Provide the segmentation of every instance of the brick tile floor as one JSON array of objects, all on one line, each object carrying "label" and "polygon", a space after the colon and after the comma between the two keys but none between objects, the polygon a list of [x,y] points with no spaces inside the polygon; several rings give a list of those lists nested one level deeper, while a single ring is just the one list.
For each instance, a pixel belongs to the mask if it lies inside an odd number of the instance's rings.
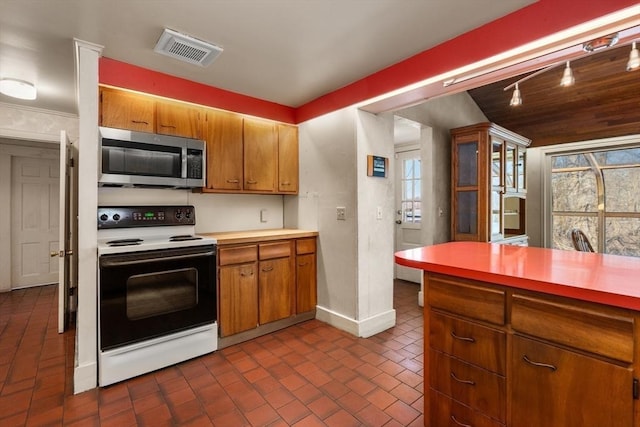
[{"label": "brick tile floor", "polygon": [[57,302],[56,285],[0,293],[0,425],[4,427],[17,426],[216,426],[220,427],[265,426],[337,426],[423,426],[423,330],[422,311],[417,304],[418,285],[397,280],[394,285],[394,305],[398,319],[395,327],[367,339],[357,338],[321,322],[313,320],[170,367],[103,388],[73,395],[74,330],[57,334]]}]

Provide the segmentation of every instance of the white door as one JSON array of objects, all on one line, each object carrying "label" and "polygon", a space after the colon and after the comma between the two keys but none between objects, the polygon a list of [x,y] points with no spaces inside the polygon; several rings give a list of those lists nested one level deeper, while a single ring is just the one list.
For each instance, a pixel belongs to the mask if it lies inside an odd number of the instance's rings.
[{"label": "white door", "polygon": [[57,159],[37,158],[14,156],[12,160],[11,220],[12,224],[11,231],[12,252],[11,271],[11,289],[56,283],[58,279],[59,261],[50,257],[50,252],[58,250],[59,228],[59,164]]},{"label": "white door", "polygon": [[[396,212],[395,251],[410,249],[423,246],[422,242],[422,176],[420,154],[419,148],[406,151],[397,151],[395,157],[395,183],[396,193],[395,198]],[[422,271],[395,264],[395,278],[420,283],[422,276]]]},{"label": "white door", "polygon": [[60,172],[59,185],[59,244],[57,253],[51,252],[52,257],[58,256],[58,294],[59,298],[58,305],[58,332],[61,333],[66,329],[69,310],[69,298],[71,286],[71,277],[72,275],[71,262],[75,249],[72,238],[76,234],[71,232],[73,229],[71,220],[72,216],[72,190],[71,185],[72,181],[71,167],[72,161],[71,159],[72,147],[65,131],[61,131],[59,168]]}]

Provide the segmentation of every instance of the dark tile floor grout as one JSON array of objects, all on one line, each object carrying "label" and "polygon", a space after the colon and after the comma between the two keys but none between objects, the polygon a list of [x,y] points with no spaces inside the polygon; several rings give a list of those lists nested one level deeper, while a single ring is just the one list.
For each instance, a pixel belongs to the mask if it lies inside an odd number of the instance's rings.
[{"label": "dark tile floor grout", "polygon": [[74,331],[57,334],[57,293],[54,285],[0,293],[0,426],[46,426],[212,426],[227,427],[256,426],[340,426],[423,426],[423,325],[422,310],[417,304],[418,285],[408,282],[394,281],[394,298],[397,320],[395,327],[369,338],[358,338],[316,320],[305,322],[271,334],[117,384],[73,395]]}]

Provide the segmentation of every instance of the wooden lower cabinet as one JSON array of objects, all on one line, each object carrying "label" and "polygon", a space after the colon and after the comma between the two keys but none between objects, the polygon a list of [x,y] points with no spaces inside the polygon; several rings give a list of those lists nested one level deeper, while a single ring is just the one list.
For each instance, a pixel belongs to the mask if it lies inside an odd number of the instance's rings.
[{"label": "wooden lower cabinet", "polygon": [[219,247],[218,253],[219,307],[219,319],[220,337],[227,337],[297,315],[311,312],[316,308],[317,294],[315,237],[309,238],[282,240]]},{"label": "wooden lower cabinet", "polygon": [[259,249],[260,256],[259,271],[259,324],[264,324],[289,317],[294,313],[293,306],[294,291],[292,245],[292,241],[260,244]]},{"label": "wooden lower cabinet", "polygon": [[450,426],[577,427],[623,427],[640,426],[640,411],[636,375],[640,365],[637,346],[639,339],[635,326],[640,320],[640,314],[636,312],[542,293],[516,290],[503,286],[425,272],[425,395],[425,425],[433,427]]},{"label": "wooden lower cabinet", "polygon": [[221,336],[227,336],[255,328],[258,323],[258,273],[257,262],[243,264],[226,266],[221,267],[219,272],[220,280],[219,303],[220,307],[219,314],[219,322],[221,330]]},{"label": "wooden lower cabinet", "polygon": [[317,302],[317,273],[316,250],[316,238],[300,239],[296,241],[296,313],[302,313],[307,312],[315,309]]},{"label": "wooden lower cabinet", "polygon": [[515,335],[513,339],[513,346],[511,358],[512,368],[512,425],[519,426],[572,427],[633,427],[633,370],[629,367],[623,367],[527,338]]},{"label": "wooden lower cabinet", "polygon": [[227,336],[255,328],[258,323],[258,250],[257,245],[244,245],[219,249],[218,258],[219,268],[218,272],[219,286],[219,314],[218,318],[221,336]]}]

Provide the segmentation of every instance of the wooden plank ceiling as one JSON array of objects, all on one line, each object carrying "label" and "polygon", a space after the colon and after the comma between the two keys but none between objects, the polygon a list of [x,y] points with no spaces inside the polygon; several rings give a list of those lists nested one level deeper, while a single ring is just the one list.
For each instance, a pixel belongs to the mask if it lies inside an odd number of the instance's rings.
[{"label": "wooden plank ceiling", "polygon": [[640,134],[640,68],[627,73],[626,66],[631,48],[627,46],[615,47],[574,60],[571,64],[575,79],[575,85],[563,88],[559,84],[564,68],[564,64],[519,84],[523,101],[522,105],[515,107],[509,105],[513,90],[502,89],[525,75],[520,76],[471,90],[470,95],[489,120],[533,140],[531,146],[539,146],[635,134]]}]

